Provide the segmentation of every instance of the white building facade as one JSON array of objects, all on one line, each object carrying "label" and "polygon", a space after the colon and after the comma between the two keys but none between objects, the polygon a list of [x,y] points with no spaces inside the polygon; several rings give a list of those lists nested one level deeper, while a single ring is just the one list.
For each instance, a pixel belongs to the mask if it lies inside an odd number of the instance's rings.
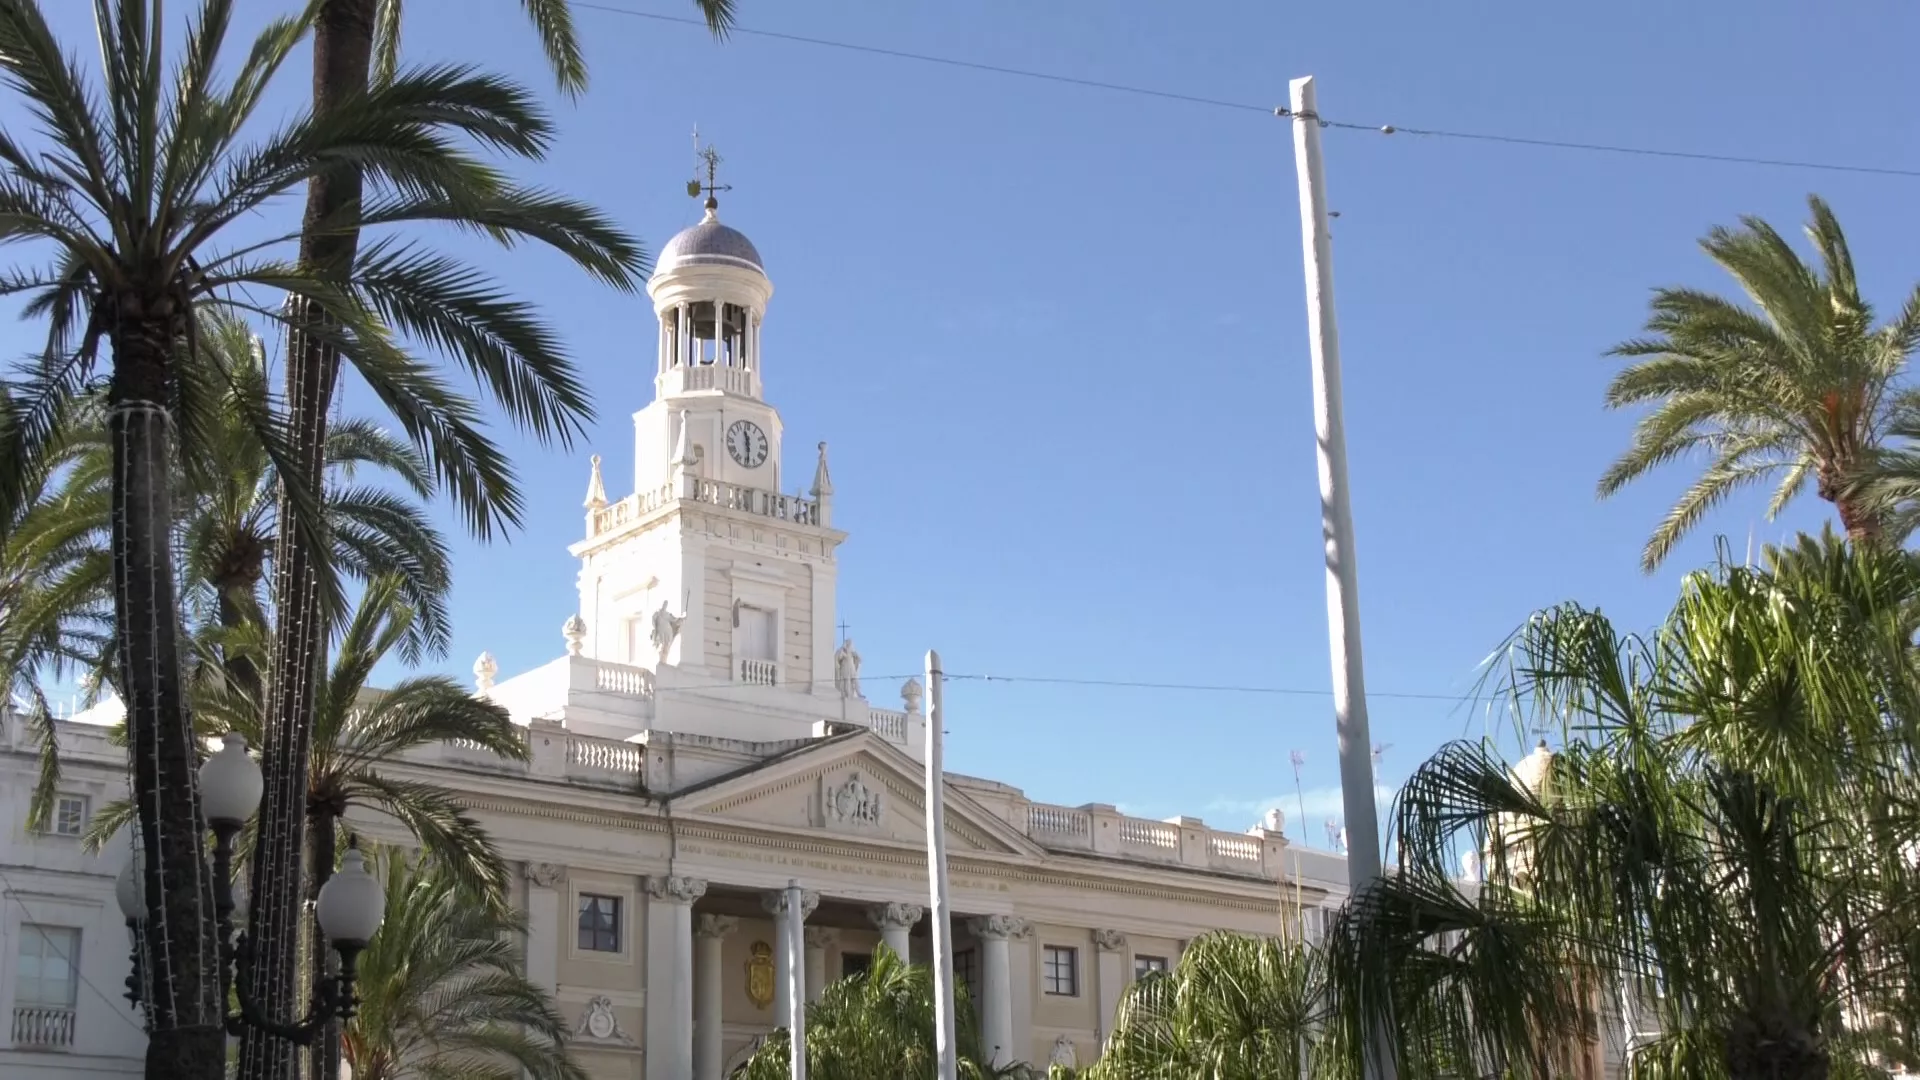
[{"label": "white building facade", "polygon": [[[764,396],[761,329],[774,288],[752,243],[718,220],[711,200],[707,219],[667,243],[648,289],[660,321],[654,400],[636,413],[632,492],[611,499],[600,458],[592,459],[579,559],[579,608],[562,629],[562,656],[503,681],[489,655],[475,664],[476,692],[501,704],[525,730],[531,761],[521,765],[453,744],[389,765],[393,773],[453,787],[517,868],[513,900],[526,914],[525,967],[572,1022],[575,1054],[597,1080],[720,1080],[786,1017],[782,888],[803,884],[805,992],[864,967],[882,944],[916,961],[928,958],[923,687],[862,685],[857,650],[834,636],[838,547],[825,443],[808,448],[798,483],[783,482],[782,419]],[[944,795],[958,974],[971,986],[986,1046],[999,1061],[1090,1063],[1124,992],[1139,974],[1176,963],[1187,942],[1211,930],[1289,933],[1344,893],[1344,860],[1288,847],[1275,819],[1251,830],[1216,831],[1197,819],[1141,820],[1105,806],[1038,803],[1004,783],[949,774]],[[83,723],[60,725],[73,805],[49,833],[24,830],[36,746],[22,723],[11,717],[0,740],[0,871],[6,874],[0,1004],[14,1019],[0,1061],[9,1080],[139,1073],[138,1017],[123,1000],[128,940],[111,896],[125,844],[97,860],[81,854],[65,823],[125,789],[124,754]],[[354,825],[380,840],[405,841],[395,823],[366,815]]]}]

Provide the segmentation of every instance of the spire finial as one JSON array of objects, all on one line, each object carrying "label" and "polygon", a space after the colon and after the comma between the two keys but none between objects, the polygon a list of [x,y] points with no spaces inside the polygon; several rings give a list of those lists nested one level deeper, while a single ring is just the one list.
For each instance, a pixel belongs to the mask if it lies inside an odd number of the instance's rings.
[{"label": "spire finial", "polygon": [[815,475],[810,493],[816,499],[831,495],[833,491],[828,468],[827,443],[823,441],[817,444],[818,456]]},{"label": "spire finial", "polygon": [[[702,145],[696,125],[693,136],[696,164],[696,177],[687,183],[688,196],[698,198],[705,192],[705,221],[717,220],[717,191],[731,191],[731,185],[722,185],[717,182],[717,170],[723,159],[711,144]],[[702,168],[705,172],[706,178],[703,184],[698,175]]]},{"label": "spire finial", "polygon": [[606,506],[607,502],[601,468],[601,458],[598,454],[590,457],[591,468],[589,486],[584,504],[585,508],[591,511],[602,509]]}]

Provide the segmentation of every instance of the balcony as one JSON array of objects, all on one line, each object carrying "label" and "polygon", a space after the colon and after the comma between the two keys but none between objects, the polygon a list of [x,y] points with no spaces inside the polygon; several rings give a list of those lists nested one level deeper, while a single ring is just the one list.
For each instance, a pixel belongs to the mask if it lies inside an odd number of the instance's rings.
[{"label": "balcony", "polygon": [[74,1044],[75,1010],[71,1007],[32,1005],[19,1005],[14,1008],[12,1031],[12,1047],[21,1050],[67,1050]]},{"label": "balcony", "polygon": [[679,482],[632,495],[591,512],[589,519],[589,538],[615,532],[677,501],[689,501],[801,526],[820,525],[819,508],[816,500],[688,475],[680,478]]},{"label": "balcony", "polygon": [[777,661],[742,658],[739,662],[738,682],[750,685],[771,687],[777,685],[778,666]]}]

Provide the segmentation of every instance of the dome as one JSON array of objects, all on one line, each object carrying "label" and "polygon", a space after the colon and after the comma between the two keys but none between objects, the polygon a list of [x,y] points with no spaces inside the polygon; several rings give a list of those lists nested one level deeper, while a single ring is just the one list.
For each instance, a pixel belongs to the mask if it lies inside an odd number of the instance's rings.
[{"label": "dome", "polygon": [[710,207],[706,219],[676,235],[661,249],[656,265],[656,274],[681,267],[705,265],[728,266],[765,272],[759,253],[753,244],[743,233],[719,222]]},{"label": "dome", "polygon": [[1547,795],[1546,788],[1551,772],[1554,755],[1543,738],[1534,750],[1511,769],[1510,774],[1516,783],[1538,797]]}]

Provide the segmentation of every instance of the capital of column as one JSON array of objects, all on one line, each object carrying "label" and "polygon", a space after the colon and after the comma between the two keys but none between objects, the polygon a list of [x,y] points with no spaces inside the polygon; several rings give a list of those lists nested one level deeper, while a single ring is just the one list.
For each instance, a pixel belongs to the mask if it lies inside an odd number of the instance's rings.
[{"label": "capital of column", "polygon": [[875,905],[868,910],[868,919],[878,930],[910,930],[924,917],[925,909],[923,905],[907,902],[891,902]]},{"label": "capital of column", "polygon": [[703,896],[707,888],[706,880],[676,875],[656,875],[645,878],[645,890],[652,901],[691,905]]},{"label": "capital of column", "polygon": [[[768,890],[762,897],[762,908],[770,915],[785,915],[787,911],[787,894],[785,890]],[[803,920],[811,915],[817,908],[820,901],[820,895],[817,891],[803,890],[801,896],[801,915]]]},{"label": "capital of column", "polygon": [[838,931],[832,928],[824,927],[806,926],[803,933],[805,946],[811,949],[828,949],[835,945],[838,939]]},{"label": "capital of column", "polygon": [[1093,930],[1093,940],[1098,950],[1109,952],[1118,952],[1124,950],[1127,944],[1127,939],[1125,934],[1117,930],[1107,929]]},{"label": "capital of column", "polygon": [[1024,938],[1032,934],[1031,924],[1026,920],[1012,915],[991,915],[970,919],[967,924],[970,931],[976,938],[991,941],[1004,941]]},{"label": "capital of column", "polygon": [[729,935],[737,929],[739,921],[737,917],[732,916],[704,913],[696,916],[693,927],[693,933],[695,937],[720,939]]}]

